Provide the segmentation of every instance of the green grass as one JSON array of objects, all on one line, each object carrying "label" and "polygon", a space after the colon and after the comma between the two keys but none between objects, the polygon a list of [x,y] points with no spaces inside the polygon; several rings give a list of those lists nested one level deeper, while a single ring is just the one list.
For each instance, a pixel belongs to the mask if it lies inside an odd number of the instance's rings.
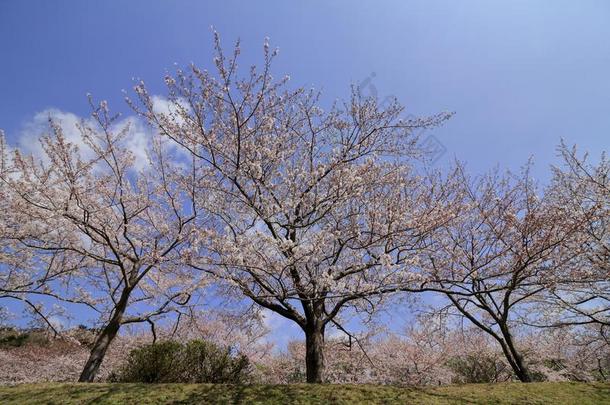
[{"label": "green grass", "polygon": [[387,386],[359,385],[256,385],[242,386],[199,384],[68,384],[48,383],[0,387],[0,404],[207,404],[579,404],[610,404],[610,384],[598,383],[542,383],[522,384],[518,383],[458,385],[426,388],[403,388]]}]

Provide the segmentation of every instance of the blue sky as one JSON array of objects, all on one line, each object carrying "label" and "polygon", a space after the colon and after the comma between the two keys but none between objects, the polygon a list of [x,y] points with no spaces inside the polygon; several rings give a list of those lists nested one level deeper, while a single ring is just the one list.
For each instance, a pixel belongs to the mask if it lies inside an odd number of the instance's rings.
[{"label": "blue sky", "polygon": [[212,59],[210,25],[219,31],[228,47],[239,36],[243,42],[243,67],[260,61],[263,38],[269,36],[273,45],[281,49],[275,68],[276,75],[291,74],[292,84],[322,87],[327,101],[346,96],[350,83],[357,83],[376,73],[373,82],[380,96],[396,95],[412,114],[423,114],[446,110],[457,112],[453,119],[433,134],[448,148],[441,162],[455,157],[467,161],[472,170],[479,172],[493,166],[518,167],[532,154],[537,162],[536,173],[545,178],[549,162],[555,161],[554,147],[561,137],[596,154],[610,145],[610,3],[606,1],[330,1],[203,2],[199,1],[4,1],[0,2],[0,125],[13,141],[35,113],[51,107],[81,115],[87,114],[86,92],[109,101],[114,109],[126,111],[120,91],[132,87],[132,76],[144,79],[154,90],[161,91],[164,70],[193,61],[208,67]]},{"label": "blue sky", "polygon": [[281,52],[275,65],[275,75],[290,74],[292,84],[322,88],[327,101],[347,96],[351,83],[359,83],[374,74],[372,81],[379,96],[396,95],[411,114],[430,114],[448,109],[457,113],[446,125],[433,133],[448,150],[438,164],[446,164],[454,157],[467,162],[472,171],[479,173],[496,165],[517,169],[533,154],[538,178],[548,178],[548,165],[556,161],[554,148],[562,137],[597,155],[610,146],[610,1],[448,1],[220,1],[49,1],[5,0],[0,3],[0,125],[14,144],[32,127],[35,114],[50,108],[85,116],[89,110],[85,94],[90,91],[97,99],[107,99],[115,110],[129,112],[122,100],[121,89],[131,89],[133,76],[144,79],[154,92],[161,92],[164,72],[192,61],[211,68],[212,54],[211,25],[219,31],[227,48],[239,36],[242,40],[242,67],[261,61],[263,39],[268,35]]}]

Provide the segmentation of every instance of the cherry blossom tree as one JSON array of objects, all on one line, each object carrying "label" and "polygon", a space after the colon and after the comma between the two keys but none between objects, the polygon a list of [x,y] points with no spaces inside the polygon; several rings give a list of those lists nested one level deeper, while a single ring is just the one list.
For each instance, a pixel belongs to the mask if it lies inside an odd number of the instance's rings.
[{"label": "cherry blossom tree", "polygon": [[509,174],[503,176],[493,173],[473,182],[463,173],[464,193],[463,212],[434,235],[434,239],[424,257],[424,266],[429,269],[429,279],[435,281],[453,309],[496,340],[517,377],[524,382],[532,382],[532,376],[515,332],[520,320],[544,292],[548,283],[554,280],[556,273],[571,257],[555,260],[557,252],[573,235],[579,224],[562,212],[555,210],[550,197],[542,193],[531,178],[527,167],[521,176]]},{"label": "cherry blossom tree", "polygon": [[[17,249],[28,255],[29,276],[20,281],[21,291],[12,294],[25,299],[39,293],[67,302],[84,304],[97,316],[99,330],[79,379],[88,382],[93,380],[111,343],[123,325],[147,321],[154,330],[154,321],[163,315],[175,311],[186,305],[204,281],[200,275],[184,265],[199,235],[194,226],[194,219],[198,217],[200,227],[205,223],[204,213],[199,210],[196,184],[201,180],[202,171],[192,166],[192,160],[176,155],[159,137],[153,137],[147,145],[148,162],[143,170],[136,170],[134,153],[129,149],[130,122],[118,122],[118,116],[111,115],[105,102],[96,107],[92,102],[92,118],[81,122],[78,128],[81,136],[80,145],[68,141],[59,122],[50,121],[51,133],[39,138],[44,152],[42,156],[24,155],[16,148],[9,157],[3,153],[3,165],[10,161],[10,167],[2,171],[2,191],[10,196],[3,207],[10,216],[9,227],[3,226],[3,236]],[[15,285],[14,277],[9,274],[9,281]],[[22,269],[16,262],[12,267]]]},{"label": "cherry blossom tree", "polygon": [[557,260],[563,262],[566,256],[572,258],[559,271],[547,290],[541,306],[546,319],[539,319],[538,325],[554,326],[591,324],[606,330],[610,325],[610,163],[604,153],[597,164],[591,163],[587,154],[579,155],[575,147],[571,148],[562,143],[558,149],[563,159],[563,166],[555,167],[551,190],[557,210],[562,210],[581,224],[576,235],[569,243],[564,245]]},{"label": "cherry blossom tree", "polygon": [[[35,299],[36,296],[53,295],[48,287],[50,283],[66,274],[67,270],[56,266],[52,268],[44,266],[29,249],[18,242],[13,237],[22,224],[16,218],[12,211],[15,196],[11,192],[6,182],[0,180],[0,297],[3,301],[10,300],[17,300],[25,304],[27,310],[40,320],[57,336],[58,331],[51,320],[53,311],[40,305]],[[0,179],[7,179],[16,174],[12,162],[11,153],[13,152],[7,144],[3,134],[0,130]]]},{"label": "cherry blossom tree", "polygon": [[275,80],[270,73],[271,62],[277,53],[264,44],[264,65],[260,71],[253,67],[245,78],[238,77],[239,42],[230,56],[224,54],[216,34],[216,75],[195,66],[165,78],[171,107],[162,112],[154,108],[154,100],[142,82],[135,87],[138,101],[130,101],[134,108],[164,135],[189,152],[201,169],[215,178],[207,191],[216,226],[204,228],[202,238],[207,244],[192,261],[192,266],[227,281],[256,303],[296,323],[305,333],[307,382],[323,382],[325,331],[329,325],[342,329],[341,316],[349,310],[373,310],[383,296],[413,281],[418,276],[410,271],[417,249],[429,232],[453,214],[446,199],[450,193],[436,177],[418,174],[415,163],[426,154],[418,145],[417,131],[439,125],[451,115],[446,113],[420,119],[401,119],[403,108],[395,100],[382,110],[375,99],[363,97],[354,89],[350,100],[322,109],[319,93],[301,88],[288,89],[287,78]]}]

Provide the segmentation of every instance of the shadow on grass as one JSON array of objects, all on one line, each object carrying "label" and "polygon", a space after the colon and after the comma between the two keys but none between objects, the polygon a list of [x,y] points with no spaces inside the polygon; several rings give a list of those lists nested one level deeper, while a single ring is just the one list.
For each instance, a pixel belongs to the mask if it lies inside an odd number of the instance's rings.
[{"label": "shadow on grass", "polygon": [[279,385],[206,385],[193,388],[184,399],[170,403],[183,405],[190,404],[253,404],[259,403],[272,404],[287,404],[310,403],[317,403],[311,401],[312,396],[295,386]]},{"label": "shadow on grass", "polygon": [[529,384],[509,383],[505,384],[478,384],[437,387],[407,387],[360,385],[246,385],[178,384],[37,384],[0,387],[0,404],[167,404],[335,404],[513,404],[548,403],[597,404],[610,403],[610,384],[558,383],[545,383]]}]

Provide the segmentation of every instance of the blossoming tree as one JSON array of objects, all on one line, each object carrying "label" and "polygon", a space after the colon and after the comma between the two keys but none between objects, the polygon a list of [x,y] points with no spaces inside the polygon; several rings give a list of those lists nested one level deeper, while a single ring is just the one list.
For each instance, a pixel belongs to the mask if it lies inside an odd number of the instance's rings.
[{"label": "blossoming tree", "polygon": [[[1,301],[17,300],[25,304],[25,308],[34,316],[37,321],[41,321],[57,336],[58,331],[52,320],[56,308],[41,305],[35,298],[43,296],[56,296],[48,286],[65,275],[71,270],[60,266],[46,266],[44,261],[37,260],[37,256],[28,248],[14,238],[16,234],[23,225],[12,210],[17,206],[15,193],[11,193],[10,183],[6,181],[0,181],[0,297]],[[5,140],[4,135],[0,130],[0,179],[4,180],[12,178],[17,175],[11,156],[12,151]],[[62,299],[75,303],[84,303],[76,297],[61,297]]]},{"label": "blossoming tree", "polygon": [[578,223],[554,208],[551,198],[546,194],[541,194],[530,176],[528,167],[521,176],[491,174],[473,182],[468,176],[463,175],[464,192],[463,211],[455,219],[435,233],[424,260],[424,267],[428,268],[428,278],[436,283],[457,314],[467,319],[497,341],[517,377],[524,382],[529,382],[533,379],[516,334],[517,327],[555,278],[557,270],[562,267],[569,258],[555,260],[562,246],[570,240],[578,228]]},{"label": "blossoming tree", "polygon": [[587,154],[579,155],[575,147],[571,148],[562,143],[558,150],[563,159],[563,165],[554,168],[554,174],[550,189],[554,199],[555,209],[563,212],[581,225],[574,237],[559,253],[556,260],[566,264],[558,270],[554,282],[547,288],[542,307],[547,319],[539,319],[537,324],[545,326],[588,325],[600,327],[602,334],[607,333],[610,321],[610,163],[604,154],[597,164],[592,163]]},{"label": "blossoming tree", "polygon": [[9,196],[5,203],[12,227],[2,235],[31,258],[30,279],[26,279],[19,297],[24,299],[38,293],[54,297],[61,301],[85,304],[96,315],[99,330],[79,380],[92,382],[110,344],[122,325],[146,321],[154,327],[154,320],[187,304],[202,282],[201,276],[183,265],[198,235],[193,226],[195,217],[202,223],[204,218],[198,206],[195,185],[201,178],[201,171],[176,155],[158,138],[152,139],[147,147],[148,161],[145,169],[135,170],[134,155],[128,148],[129,124],[121,125],[103,102],[98,106],[93,106],[92,120],[83,120],[79,126],[81,146],[68,142],[59,123],[50,121],[51,133],[40,138],[44,152],[42,156],[25,156],[18,150],[3,155],[3,162],[12,166],[1,174],[3,189]]},{"label": "blossoming tree", "polygon": [[163,134],[185,149],[215,181],[207,184],[208,210],[214,213],[215,226],[201,229],[206,245],[190,265],[229,282],[256,303],[296,323],[305,333],[307,382],[323,381],[325,331],[330,324],[345,331],[340,316],[349,309],[372,310],[382,295],[413,281],[416,275],[410,271],[414,254],[426,234],[452,215],[445,202],[448,191],[433,177],[419,177],[412,163],[425,153],[418,146],[417,130],[437,126],[451,115],[441,114],[428,118],[401,120],[403,109],[396,101],[382,110],[374,99],[363,98],[355,89],[349,102],[321,109],[318,93],[300,88],[291,91],[286,87],[287,78],[277,81],[271,76],[270,67],[275,54],[265,42],[265,61],[261,71],[253,67],[244,79],[237,76],[238,43],[232,56],[225,56],[216,35],[216,75],[192,65],[189,72],[178,70],[176,76],[167,76],[169,111],[155,111],[153,100],[142,83],[135,87],[139,101],[131,101],[133,107]]}]

